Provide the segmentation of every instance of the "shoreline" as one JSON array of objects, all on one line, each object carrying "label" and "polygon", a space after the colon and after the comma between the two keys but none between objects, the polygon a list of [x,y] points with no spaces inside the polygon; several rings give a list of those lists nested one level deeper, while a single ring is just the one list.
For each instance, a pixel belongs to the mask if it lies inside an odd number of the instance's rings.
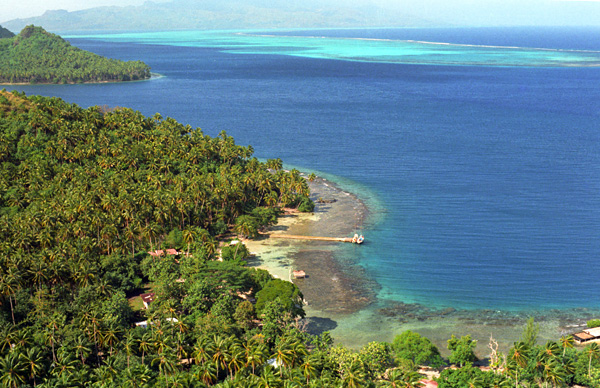
[{"label": "shoreline", "polygon": [[[308,304],[304,307],[308,316],[317,316],[340,317],[358,312],[375,301],[376,284],[368,284],[364,281],[367,277],[362,268],[358,264],[359,251],[361,247],[351,243],[307,240],[294,240],[263,237],[256,240],[246,240],[245,244],[255,257],[248,262],[250,266],[265,269],[278,278],[291,281],[298,286]],[[278,223],[265,233],[310,236],[351,237],[356,233],[361,234],[368,215],[368,207],[355,195],[344,191],[335,184],[322,177],[309,182],[311,197],[315,203],[315,211],[311,213],[288,212],[278,219]],[[291,270],[304,270],[307,275],[307,279],[291,279]]]},{"label": "shoreline", "polygon": [[[416,331],[430,339],[446,357],[449,353],[445,347],[452,334],[460,336],[469,334],[478,341],[476,352],[480,357],[487,357],[487,345],[491,335],[499,342],[501,351],[506,351],[514,342],[519,340],[526,321],[532,315],[540,326],[539,341],[557,340],[563,335],[575,332],[584,326],[587,320],[598,316],[600,312],[587,308],[514,311],[488,310],[472,310],[456,308],[439,308],[378,298],[381,287],[359,263],[363,247],[347,243],[304,240],[291,240],[263,237],[256,240],[243,241],[255,257],[248,261],[249,266],[265,269],[278,278],[294,282],[300,289],[307,303],[305,307],[308,332],[315,334],[328,330],[336,342],[350,348],[357,349],[372,341],[392,342],[395,336],[406,330]],[[350,237],[355,233],[362,233],[362,229],[368,224],[369,210],[364,202],[354,194],[347,192],[329,180],[320,177],[309,183],[312,198],[316,204],[314,213],[286,212],[267,233],[314,236]],[[291,270],[303,270],[309,276],[305,279],[291,279]],[[369,236],[367,232],[365,243],[369,244]],[[317,202],[320,197],[325,201]]]},{"label": "shoreline", "polygon": [[69,85],[95,85],[110,84],[127,83],[131,83],[149,81],[156,79],[163,78],[164,76],[160,74],[156,73],[151,73],[151,76],[148,78],[135,80],[123,81],[93,81],[77,83],[76,82],[58,83],[32,83],[28,82],[18,83],[1,83],[0,81],[0,86],[36,86]]}]

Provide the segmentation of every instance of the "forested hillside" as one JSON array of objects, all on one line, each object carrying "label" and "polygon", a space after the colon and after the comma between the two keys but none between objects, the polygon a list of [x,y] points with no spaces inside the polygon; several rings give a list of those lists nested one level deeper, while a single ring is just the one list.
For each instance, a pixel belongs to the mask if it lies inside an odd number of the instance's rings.
[{"label": "forested hillside", "polygon": [[10,38],[15,36],[16,35],[7,29],[1,26],[0,27],[0,39],[5,38]]},{"label": "forested hillside", "polygon": [[49,33],[40,27],[26,26],[17,36],[0,39],[0,83],[70,83],[127,81],[145,79],[150,77],[150,68],[141,61],[122,61],[103,57],[74,47],[57,35]]}]

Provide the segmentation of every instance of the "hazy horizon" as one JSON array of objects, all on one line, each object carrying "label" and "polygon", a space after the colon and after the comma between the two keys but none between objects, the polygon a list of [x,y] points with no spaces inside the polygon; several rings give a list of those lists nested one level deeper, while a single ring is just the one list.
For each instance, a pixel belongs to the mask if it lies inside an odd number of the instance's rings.
[{"label": "hazy horizon", "polygon": [[[184,6],[211,4],[231,4],[235,3],[270,8],[298,9],[341,8],[377,7],[400,12],[429,21],[433,24],[449,24],[457,26],[537,25],[600,25],[600,0],[490,0],[486,1],[458,0],[450,2],[439,0],[332,0],[317,1],[313,0],[298,1],[280,0],[234,0],[230,3],[216,2],[212,0],[175,0],[173,1]],[[139,6],[145,4],[146,0],[90,0],[84,3],[78,0],[26,0],[19,2],[13,0],[0,4],[0,23],[7,22],[16,19],[23,19],[40,16],[50,10],[65,10],[71,12],[103,6]],[[166,3],[174,0],[153,0],[148,3]]]}]

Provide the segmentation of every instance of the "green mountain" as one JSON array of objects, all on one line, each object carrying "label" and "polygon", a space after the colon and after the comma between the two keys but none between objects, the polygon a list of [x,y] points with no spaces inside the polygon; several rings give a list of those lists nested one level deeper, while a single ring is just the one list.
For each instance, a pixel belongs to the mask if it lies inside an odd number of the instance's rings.
[{"label": "green mountain", "polygon": [[16,35],[9,30],[1,26],[0,27],[0,39],[5,38],[10,38],[15,36]]},{"label": "green mountain", "polygon": [[63,10],[47,11],[42,16],[31,18],[14,20],[4,24],[14,32],[30,24],[43,25],[51,31],[111,30],[161,30],[184,29],[259,29],[282,28],[358,27],[379,26],[423,26],[425,22],[408,14],[372,6],[367,7],[350,5],[338,6],[315,4],[306,1],[299,5],[295,5],[288,2],[245,1],[219,2],[210,0],[201,2],[188,0],[176,0],[166,3],[147,2],[140,6],[112,7],[100,7],[72,12]]},{"label": "green mountain", "polygon": [[49,33],[40,27],[31,25],[24,28],[19,35],[9,38],[0,39],[0,83],[71,83],[94,82],[112,82],[145,79],[150,77],[150,68],[141,61],[131,61],[127,62],[107,58],[76,48],[59,36]]}]

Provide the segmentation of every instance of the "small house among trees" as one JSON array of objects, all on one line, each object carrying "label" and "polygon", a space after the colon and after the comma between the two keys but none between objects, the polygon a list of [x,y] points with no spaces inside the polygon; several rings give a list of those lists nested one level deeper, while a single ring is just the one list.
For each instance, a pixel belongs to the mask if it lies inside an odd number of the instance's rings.
[{"label": "small house among trees", "polygon": [[153,293],[145,293],[140,295],[141,298],[145,309],[149,309],[149,304],[153,302],[155,298],[155,294]]},{"label": "small house among trees", "polygon": [[597,328],[586,329],[578,333],[573,334],[572,336],[576,344],[581,344],[595,342],[600,342],[600,327],[595,327]]}]

